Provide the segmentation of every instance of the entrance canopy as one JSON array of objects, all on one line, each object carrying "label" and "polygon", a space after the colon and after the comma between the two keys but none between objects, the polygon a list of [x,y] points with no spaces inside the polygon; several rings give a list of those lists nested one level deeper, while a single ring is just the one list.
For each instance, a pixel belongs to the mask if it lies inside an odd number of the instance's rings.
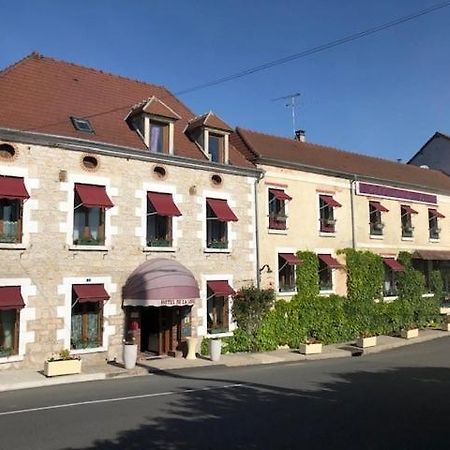
[{"label": "entrance canopy", "polygon": [[181,264],[173,260],[162,258],[155,258],[140,265],[129,277],[123,289],[123,306],[174,306],[193,305],[195,301],[200,297],[198,284],[191,271]]}]

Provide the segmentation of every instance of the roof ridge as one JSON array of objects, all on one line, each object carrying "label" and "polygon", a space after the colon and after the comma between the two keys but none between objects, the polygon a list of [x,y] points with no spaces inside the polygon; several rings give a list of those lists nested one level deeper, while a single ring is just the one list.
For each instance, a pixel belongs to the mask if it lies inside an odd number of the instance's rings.
[{"label": "roof ridge", "polygon": [[11,70],[17,66],[25,62],[26,60],[34,58],[41,58],[42,56],[39,52],[33,51],[29,54],[28,54],[22,58],[6,66],[2,69],[0,69],[0,77],[4,75]]},{"label": "roof ridge", "polygon": [[236,127],[236,130],[240,129],[240,130],[249,132],[287,141],[296,145],[309,145],[323,148],[328,149],[345,154],[368,158],[388,163],[395,165],[399,165],[403,167],[410,167],[406,170],[418,170],[422,171],[424,170],[436,172],[445,175],[445,173],[439,170],[429,168],[427,169],[423,168],[413,165],[401,163],[400,162],[384,158],[346,150],[331,146],[309,142],[302,142],[282,136],[279,136],[254,130],[244,128],[240,127]]}]

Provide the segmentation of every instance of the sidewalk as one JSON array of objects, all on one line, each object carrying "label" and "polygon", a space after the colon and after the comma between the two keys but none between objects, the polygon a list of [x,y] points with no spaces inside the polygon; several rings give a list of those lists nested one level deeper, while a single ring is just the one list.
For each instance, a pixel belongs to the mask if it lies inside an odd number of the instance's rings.
[{"label": "sidewalk", "polygon": [[114,378],[149,375],[155,372],[189,368],[206,367],[221,365],[232,367],[289,362],[298,362],[308,360],[318,360],[350,357],[356,355],[376,353],[396,348],[450,336],[448,332],[436,330],[424,330],[420,332],[419,337],[409,340],[396,337],[384,336],[378,336],[377,346],[363,350],[349,343],[325,345],[321,354],[305,356],[291,349],[281,349],[268,352],[227,354],[222,356],[220,362],[212,362],[207,358],[201,357],[194,360],[187,360],[183,358],[164,358],[140,361],[134,370],[127,370],[117,364],[83,365],[83,373],[76,375],[70,375],[51,378],[44,377],[42,371],[30,370],[10,370],[0,371],[0,392],[22,389],[56,385]]}]

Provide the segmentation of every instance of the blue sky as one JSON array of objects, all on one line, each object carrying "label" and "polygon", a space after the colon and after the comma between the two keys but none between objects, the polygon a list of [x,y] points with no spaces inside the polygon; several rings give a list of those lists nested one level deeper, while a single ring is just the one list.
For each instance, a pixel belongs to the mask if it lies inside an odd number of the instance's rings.
[{"label": "blue sky", "polygon": [[[96,0],[80,2],[58,1],[0,1],[2,28],[0,35],[0,67],[7,66],[34,50],[46,55],[138,79],[164,85],[175,92],[363,30],[438,3],[440,0],[258,0],[210,0],[136,1]],[[290,112],[283,101],[273,102],[274,98],[297,92],[302,93],[296,127],[305,129],[309,141],[392,159],[407,159],[437,130],[450,133],[450,7],[381,33],[228,83],[184,95],[181,99],[197,113],[213,110],[230,124],[289,137],[292,132]]]}]

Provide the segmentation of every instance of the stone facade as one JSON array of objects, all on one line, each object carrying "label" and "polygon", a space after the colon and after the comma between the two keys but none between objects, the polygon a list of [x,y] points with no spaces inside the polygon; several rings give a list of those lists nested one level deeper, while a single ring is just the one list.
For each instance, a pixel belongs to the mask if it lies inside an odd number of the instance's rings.
[{"label": "stone facade", "polygon": [[[71,285],[78,283],[102,283],[110,296],[104,307],[103,347],[84,351],[84,358],[121,359],[122,340],[124,333],[124,319],[121,290],[131,272],[146,260],[157,257],[173,258],[192,271],[200,287],[201,299],[192,309],[192,334],[206,336],[206,279],[226,279],[234,289],[256,282],[256,256],[254,201],[254,173],[235,173],[229,168],[224,171],[216,165],[208,168],[206,163],[191,162],[192,168],[185,167],[167,158],[163,164],[147,155],[146,159],[93,153],[100,163],[95,171],[85,169],[81,163],[85,152],[61,147],[2,141],[15,146],[16,158],[9,160],[0,160],[0,175],[23,177],[30,197],[23,205],[23,244],[0,244],[0,285],[20,285],[26,306],[21,311],[20,320],[19,355],[0,359],[0,370],[12,367],[40,367],[45,359],[53,353],[68,347],[70,343]],[[103,185],[114,206],[106,211],[106,240],[104,248],[86,248],[74,246],[72,241],[74,182]],[[174,217],[174,244],[170,251],[158,251],[145,247],[146,193],[150,190],[171,193],[183,216]],[[225,198],[239,220],[228,224],[230,246],[228,250],[208,250],[205,245],[206,221],[206,197]],[[166,176],[162,178],[153,171],[156,164],[166,169]],[[222,180],[221,185],[211,181],[212,174],[218,174]]]}]

